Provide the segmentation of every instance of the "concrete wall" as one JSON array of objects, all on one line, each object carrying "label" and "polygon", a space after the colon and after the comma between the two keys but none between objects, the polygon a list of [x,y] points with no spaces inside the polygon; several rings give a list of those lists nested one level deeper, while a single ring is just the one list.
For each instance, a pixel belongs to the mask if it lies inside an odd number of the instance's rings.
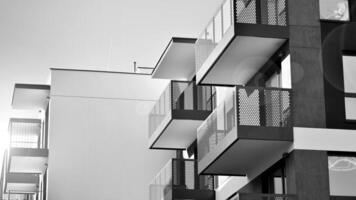
[{"label": "concrete wall", "polygon": [[324,78],[321,55],[321,36],[320,29],[319,6],[319,0],[289,0],[288,2],[289,12],[290,46],[292,81],[294,110],[294,125],[301,127],[325,127],[325,113],[324,90]]},{"label": "concrete wall", "polygon": [[158,98],[160,94],[167,85],[167,81],[151,80],[149,76],[128,74],[78,71],[52,70],[52,86],[50,104],[49,161],[48,182],[48,200],[76,200],[81,199],[90,200],[149,199],[148,184],[174,153],[170,151],[160,151],[148,150],[148,112],[153,106],[153,100]]},{"label": "concrete wall", "polygon": [[287,194],[297,194],[297,200],[329,200],[329,184],[328,165],[328,161],[327,152],[323,151],[294,150],[286,159]]}]

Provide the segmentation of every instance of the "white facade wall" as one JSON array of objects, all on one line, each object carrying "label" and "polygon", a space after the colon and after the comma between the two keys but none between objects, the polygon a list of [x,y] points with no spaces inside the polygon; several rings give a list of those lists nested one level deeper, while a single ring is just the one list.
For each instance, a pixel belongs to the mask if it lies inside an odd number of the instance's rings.
[{"label": "white facade wall", "polygon": [[114,73],[61,70],[52,70],[51,79],[49,150],[48,199],[53,200],[76,200],[80,199],[91,200],[117,200],[136,199],[149,200],[148,185],[151,180],[170,158],[176,155],[171,151],[148,150],[148,114],[154,103],[168,83],[167,81],[150,79],[151,76]]}]

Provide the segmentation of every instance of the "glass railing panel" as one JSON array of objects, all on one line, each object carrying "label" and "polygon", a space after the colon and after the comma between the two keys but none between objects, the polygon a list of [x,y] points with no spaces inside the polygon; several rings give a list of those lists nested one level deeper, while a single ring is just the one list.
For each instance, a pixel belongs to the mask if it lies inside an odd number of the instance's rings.
[{"label": "glass railing panel", "polygon": [[157,175],[151,182],[149,186],[150,200],[152,200],[171,199],[172,193],[172,161],[169,161],[160,171]]},{"label": "glass railing panel", "polygon": [[194,102],[193,97],[194,99],[193,89],[192,85],[189,84],[189,82],[176,82],[172,81],[171,86],[172,84],[172,99],[173,109],[176,110],[193,110],[194,104]]},{"label": "glass railing panel", "polygon": [[259,24],[285,26],[287,26],[288,22],[287,17],[287,0],[226,0],[219,7],[216,13],[209,22],[207,26],[203,30],[199,36],[195,44],[196,64],[196,71],[199,71],[206,59],[208,58],[215,48],[224,37],[230,28],[233,27],[234,23]]},{"label": "glass railing panel", "polygon": [[235,92],[232,92],[225,100],[223,103],[219,105],[197,130],[198,146],[198,160],[200,161],[206,155],[217,147],[220,142],[227,136],[236,125]]},{"label": "glass railing panel", "polygon": [[223,24],[222,25],[223,33],[224,35],[233,24],[233,9],[232,2],[231,0],[227,0],[223,3],[222,8],[222,20]]},{"label": "glass railing panel", "polygon": [[225,34],[233,24],[233,7],[232,0],[225,0],[222,5],[220,5],[216,13],[202,32],[199,36],[197,41],[195,45],[196,53],[196,65],[198,71],[206,59],[211,53],[224,36]]},{"label": "glass railing panel", "polygon": [[10,147],[19,148],[39,148],[41,147],[40,142],[40,137],[42,129],[41,126],[41,122],[36,120],[28,119],[16,119],[11,121],[10,122],[9,128],[10,132]]},{"label": "glass railing panel", "polygon": [[275,88],[240,87],[237,87],[237,103],[238,123],[239,125],[254,126],[279,127],[291,127],[292,121],[291,110],[292,106],[291,97],[291,90]]},{"label": "glass railing panel", "polygon": [[199,176],[197,172],[196,160],[184,159],[172,159],[166,164],[152,181],[150,184],[150,200],[172,199],[172,190],[175,189],[200,190],[214,190],[214,181],[212,176]]},{"label": "glass railing panel", "polygon": [[212,91],[212,87],[210,86],[197,86],[194,81],[192,82],[178,82],[172,81],[172,98],[173,110],[191,110],[210,111],[212,110],[213,100],[214,102]]},{"label": "glass railing panel", "polygon": [[149,137],[153,136],[152,135],[159,126],[160,126],[164,119],[170,115],[171,109],[171,86],[169,85],[164,91],[154,106],[149,115]]}]

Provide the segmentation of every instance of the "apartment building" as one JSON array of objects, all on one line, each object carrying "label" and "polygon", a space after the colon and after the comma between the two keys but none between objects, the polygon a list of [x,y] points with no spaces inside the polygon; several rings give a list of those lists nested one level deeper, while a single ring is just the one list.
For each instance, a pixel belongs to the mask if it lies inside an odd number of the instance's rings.
[{"label": "apartment building", "polygon": [[[356,45],[355,41],[356,33],[356,2],[352,0],[224,0],[197,38],[172,38],[162,55],[152,75],[153,79],[167,79],[172,82],[163,93],[150,114],[149,149],[177,150],[176,163],[190,161],[195,163],[193,168],[183,164],[175,166],[172,161],[164,167],[150,185],[150,200],[169,199],[215,199],[219,200],[276,199],[298,199],[302,200],[331,199],[356,199],[355,187],[356,173],[356,146],[353,142],[356,138]],[[215,195],[208,198],[202,195],[193,196],[197,193],[208,194],[212,189]],[[188,170],[191,176],[190,182],[186,183]]]},{"label": "apartment building", "polygon": [[0,185],[1,199],[41,200],[103,199],[107,200],[126,199],[167,200],[181,199],[204,200],[268,200],[272,199],[297,200],[356,199],[356,94],[356,43],[354,39],[356,35],[356,2],[352,0],[224,0],[197,38],[172,38],[163,52],[152,74],[58,69],[51,69],[51,86],[43,85],[19,84],[15,85],[13,100],[14,109],[34,110],[41,113],[39,118],[15,118],[10,120],[9,131],[11,135],[10,149],[5,153]]},{"label": "apartment building", "polygon": [[13,109],[19,110],[21,117],[26,116],[36,118],[11,118],[9,121],[9,132],[10,138],[8,150],[4,153],[1,177],[1,199],[33,200],[39,200],[46,199],[47,175],[48,151],[48,106],[50,86],[46,85],[15,84],[13,94],[12,105]]}]

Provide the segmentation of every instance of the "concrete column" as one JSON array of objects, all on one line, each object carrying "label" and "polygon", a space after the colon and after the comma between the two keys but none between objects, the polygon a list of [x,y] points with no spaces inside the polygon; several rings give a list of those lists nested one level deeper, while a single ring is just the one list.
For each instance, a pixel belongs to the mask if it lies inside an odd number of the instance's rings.
[{"label": "concrete column", "polygon": [[292,81],[294,108],[294,122],[295,126],[306,127],[317,127],[322,128],[326,126],[325,117],[324,84],[324,78],[323,67],[321,52],[321,36],[319,16],[319,0],[288,0],[288,13],[290,36],[290,45],[291,65]]},{"label": "concrete column", "polygon": [[286,166],[287,194],[298,194],[298,200],[329,200],[330,195],[329,186],[328,163],[328,159],[327,152],[323,151],[297,150],[294,150],[286,159]]}]

